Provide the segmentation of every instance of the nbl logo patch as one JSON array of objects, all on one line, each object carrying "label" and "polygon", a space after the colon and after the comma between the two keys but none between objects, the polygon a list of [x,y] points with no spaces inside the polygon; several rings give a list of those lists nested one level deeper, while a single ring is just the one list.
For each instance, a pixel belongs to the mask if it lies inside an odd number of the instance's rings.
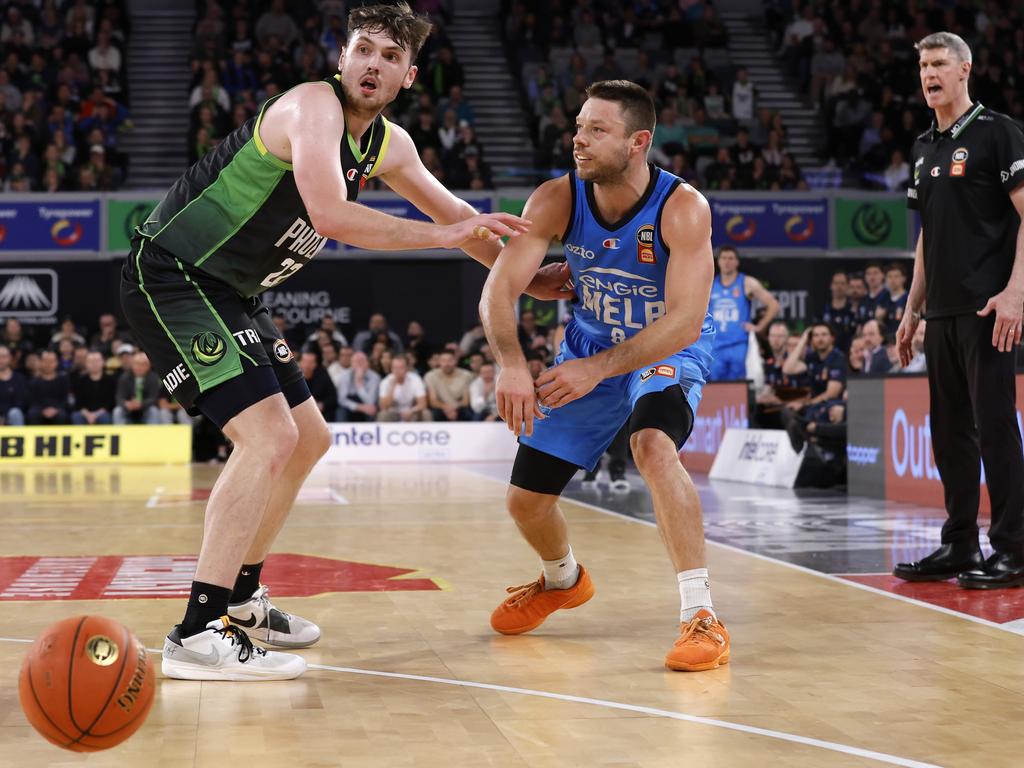
[{"label": "nbl logo patch", "polygon": [[207,331],[193,336],[191,340],[190,351],[194,360],[202,366],[214,366],[223,359],[227,350],[226,342],[219,334]]},{"label": "nbl logo patch", "polygon": [[674,366],[664,364],[652,367],[642,372],[640,376],[640,381],[645,381],[655,375],[661,376],[674,379],[676,376],[676,370]]},{"label": "nbl logo patch", "polygon": [[656,255],[654,249],[654,239],[655,229],[653,225],[647,224],[639,228],[636,235],[637,243],[637,258],[639,263],[648,264],[656,264]]},{"label": "nbl logo patch", "polygon": [[969,154],[968,149],[964,147],[960,147],[955,150],[952,155],[952,162],[949,173],[950,176],[961,177],[965,175],[966,162]]},{"label": "nbl logo patch", "polygon": [[287,343],[281,339],[277,339],[273,345],[273,351],[277,360],[282,363],[288,363],[292,358],[292,353]]}]

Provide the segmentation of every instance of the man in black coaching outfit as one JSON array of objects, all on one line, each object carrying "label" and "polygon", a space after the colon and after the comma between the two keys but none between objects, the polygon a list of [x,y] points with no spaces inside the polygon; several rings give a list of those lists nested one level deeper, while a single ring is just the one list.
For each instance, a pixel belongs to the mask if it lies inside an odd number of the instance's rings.
[{"label": "man in black coaching outfit", "polygon": [[[936,464],[942,476],[948,518],[942,529],[942,547],[920,561],[896,565],[895,576],[912,581],[944,580],[956,576],[960,587],[983,589],[1024,585],[1024,458],[1015,413],[1015,349],[1021,341],[1024,296],[1024,131],[1010,118],[971,101],[967,88],[972,52],[959,36],[942,31],[925,37],[916,45],[920,58],[920,79],[925,99],[936,115],[932,127],[918,138],[913,148],[914,176],[908,191],[908,207],[920,211],[922,228],[916,247],[913,281],[896,340],[903,365],[911,358],[911,341],[922,314],[928,319],[925,347],[931,403],[931,435]],[[980,497],[980,460],[984,463],[992,510],[989,537],[995,554],[984,561],[979,545],[977,520]]]}]

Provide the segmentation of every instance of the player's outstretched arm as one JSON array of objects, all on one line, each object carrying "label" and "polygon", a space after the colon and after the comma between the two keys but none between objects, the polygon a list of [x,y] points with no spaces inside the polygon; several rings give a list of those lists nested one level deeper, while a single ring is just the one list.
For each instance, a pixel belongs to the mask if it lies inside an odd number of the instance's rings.
[{"label": "player's outstretched arm", "polygon": [[536,402],[534,384],[519,343],[514,307],[519,297],[534,276],[546,253],[551,240],[562,235],[568,222],[570,204],[569,180],[567,176],[544,183],[528,199],[524,214],[532,223],[528,232],[514,239],[501,251],[486,281],[479,306],[481,318],[488,340],[500,367],[496,388],[496,400],[499,415],[516,434],[532,434],[534,416],[542,417]]},{"label": "player's outstretched arm", "polygon": [[356,247],[377,250],[395,250],[460,247],[474,242],[497,241],[503,236],[516,236],[527,228],[528,223],[519,217],[501,213],[478,215],[446,225],[400,219],[348,201],[339,151],[345,128],[342,110],[334,93],[320,83],[310,83],[298,87],[274,104],[263,118],[268,133],[281,135],[292,164],[297,186],[316,232]]},{"label": "player's outstretched arm", "polygon": [[[445,187],[423,164],[413,140],[401,126],[392,124],[389,148],[383,159],[379,175],[388,187],[414,205],[438,224],[452,224],[477,216],[476,210]],[[525,289],[526,293],[540,300],[552,300],[571,297],[572,291],[563,288],[569,276],[567,268],[560,265],[550,265],[536,271]],[[474,259],[490,269],[494,264],[502,247],[501,241],[483,240],[464,244],[462,250]]]},{"label": "player's outstretched arm", "polygon": [[700,336],[709,301],[715,271],[711,243],[711,214],[707,201],[694,189],[681,185],[666,202],[662,217],[662,236],[671,253],[666,272],[666,313],[634,336],[592,357],[571,360],[547,370],[536,381],[544,406],[559,407],[587,394],[603,379],[635,371],[663,359],[696,342]]}]

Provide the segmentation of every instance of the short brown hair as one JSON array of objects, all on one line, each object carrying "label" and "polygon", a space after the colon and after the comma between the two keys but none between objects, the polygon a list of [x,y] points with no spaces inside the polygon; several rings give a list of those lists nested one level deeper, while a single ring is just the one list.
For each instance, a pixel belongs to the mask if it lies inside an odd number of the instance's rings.
[{"label": "short brown hair", "polygon": [[625,121],[627,131],[631,134],[639,130],[654,131],[656,119],[654,103],[649,93],[639,85],[627,80],[606,80],[593,83],[586,90],[587,97],[615,102],[619,104]]},{"label": "short brown hair", "polygon": [[348,14],[348,33],[350,37],[358,31],[385,34],[403,49],[411,53],[411,63],[415,61],[432,28],[432,22],[425,16],[413,12],[408,3],[402,0],[392,4],[380,4],[355,8]]}]

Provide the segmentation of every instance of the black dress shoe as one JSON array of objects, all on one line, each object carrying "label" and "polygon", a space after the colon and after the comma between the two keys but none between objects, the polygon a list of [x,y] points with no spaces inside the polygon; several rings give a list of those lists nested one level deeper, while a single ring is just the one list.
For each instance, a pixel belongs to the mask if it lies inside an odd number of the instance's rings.
[{"label": "black dress shoe", "polygon": [[958,574],[957,581],[959,586],[970,589],[991,589],[1024,586],[1024,556],[1016,554],[995,553],[987,559],[981,567],[969,570]]},{"label": "black dress shoe", "polygon": [[909,581],[939,581],[954,578],[963,572],[981,568],[986,564],[977,542],[959,542],[940,546],[937,550],[919,561],[897,564],[893,571],[894,576]]}]

